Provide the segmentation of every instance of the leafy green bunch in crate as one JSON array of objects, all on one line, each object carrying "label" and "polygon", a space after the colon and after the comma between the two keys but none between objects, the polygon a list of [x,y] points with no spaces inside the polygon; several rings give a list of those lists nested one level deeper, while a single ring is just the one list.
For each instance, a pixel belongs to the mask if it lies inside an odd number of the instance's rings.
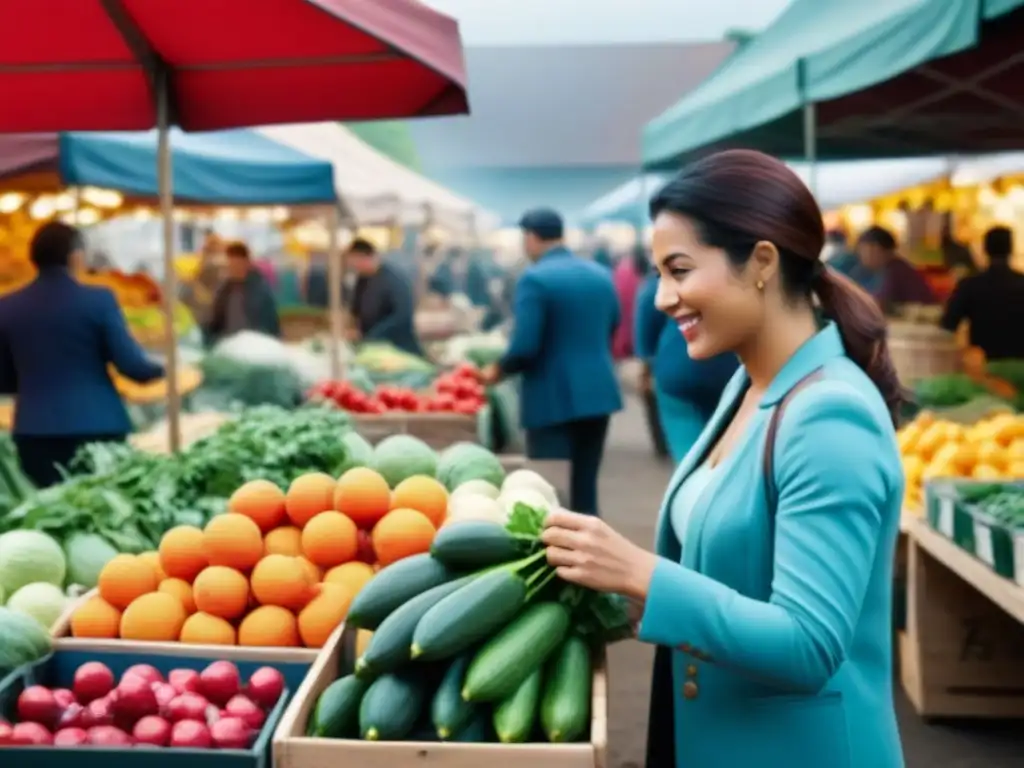
[{"label": "leafy green bunch in crate", "polygon": [[385,568],[366,585],[350,606],[347,624],[375,631],[351,674],[333,682],[320,697],[309,725],[310,733],[319,737],[376,740],[430,740],[522,742],[540,739],[558,743],[584,739],[588,731],[594,653],[604,645],[633,634],[626,600],[562,582],[546,561],[540,538],[546,512],[519,502],[505,525],[483,521],[466,521],[447,525],[437,533],[430,553],[408,558]]},{"label": "leafy green bunch in crate", "polygon": [[990,518],[998,524],[1011,529],[1024,528],[1024,485],[1011,483],[987,483],[985,484],[967,484],[959,486],[958,491],[962,500]]}]

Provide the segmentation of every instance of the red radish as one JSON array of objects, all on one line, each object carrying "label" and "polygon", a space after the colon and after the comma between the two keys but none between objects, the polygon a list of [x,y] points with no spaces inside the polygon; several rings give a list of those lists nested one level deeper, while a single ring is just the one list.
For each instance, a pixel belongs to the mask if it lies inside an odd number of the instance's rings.
[{"label": "red radish", "polygon": [[249,680],[246,692],[249,698],[263,708],[268,710],[274,707],[281,696],[285,686],[284,676],[278,670],[271,667],[261,667],[254,672]]},{"label": "red radish", "polygon": [[136,743],[164,747],[169,743],[171,734],[171,724],[163,718],[153,715],[144,717],[136,724],[132,734]]},{"label": "red radish", "polygon": [[210,732],[206,725],[196,720],[181,720],[172,727],[169,746],[174,747],[201,748],[208,748],[212,746],[212,741]]},{"label": "red radish", "polygon": [[136,675],[146,680],[150,683],[164,682],[164,678],[160,672],[154,667],[148,664],[137,664],[128,668],[122,675],[122,681],[130,675]]},{"label": "red radish", "polygon": [[77,727],[68,727],[57,731],[53,739],[53,745],[67,747],[77,746],[87,744],[89,740],[88,733],[84,729]]},{"label": "red radish", "polygon": [[170,701],[167,707],[168,718],[173,722],[188,720],[205,721],[209,703],[204,697],[196,693],[187,692],[177,696]]},{"label": "red radish", "polygon": [[0,746],[10,745],[12,743],[13,735],[13,729],[11,725],[5,721],[0,720]]},{"label": "red radish", "polygon": [[83,704],[87,704],[106,695],[114,688],[115,680],[113,673],[105,664],[98,662],[87,662],[79,667],[75,673],[72,689],[78,701]]},{"label": "red radish", "polygon": [[117,697],[113,708],[115,716],[128,722],[133,723],[144,716],[158,714],[159,706],[151,682],[139,675],[133,674],[126,674],[121,680],[117,689]]},{"label": "red radish", "polygon": [[126,732],[114,726],[109,725],[93,726],[88,731],[89,744],[97,746],[128,746],[132,744],[132,739]]},{"label": "red radish", "polygon": [[49,730],[39,723],[33,722],[19,722],[12,727],[11,745],[29,745],[31,746],[52,744],[53,738]]},{"label": "red radish", "polygon": [[83,727],[91,727],[111,725],[114,719],[113,704],[113,699],[108,693],[108,696],[93,701],[88,704],[81,718]]},{"label": "red radish", "polygon": [[251,728],[257,730],[261,727],[265,719],[264,711],[255,703],[244,695],[238,695],[229,700],[225,708],[226,716],[240,718]]},{"label": "red radish", "polygon": [[75,695],[71,690],[64,688],[59,688],[52,691],[54,698],[60,707],[65,709],[71,705],[77,703],[77,699]]},{"label": "red radish", "polygon": [[19,721],[39,723],[48,727],[53,726],[57,721],[61,713],[61,708],[54,697],[53,692],[42,686],[35,685],[24,689],[17,699],[17,717]]},{"label": "red radish", "polygon": [[210,727],[210,734],[213,741],[220,749],[248,749],[253,736],[253,731],[240,717],[227,717],[219,720]]},{"label": "red radish", "polygon": [[200,690],[200,676],[198,671],[190,669],[177,669],[170,672],[168,678],[168,682],[174,688],[177,693],[194,692],[198,693]]},{"label": "red radish", "polygon": [[357,533],[357,549],[356,560],[367,563],[372,565],[378,561],[376,555],[369,532],[360,529]]},{"label": "red radish", "polygon": [[58,720],[57,729],[63,729],[77,727],[82,724],[85,712],[85,708],[76,702],[72,702],[70,705],[64,708]]},{"label": "red radish", "polygon": [[168,683],[156,683],[151,686],[159,707],[162,711],[169,705],[170,701],[174,699],[178,694],[174,687]]},{"label": "red radish", "polygon": [[222,706],[235,695],[239,693],[240,687],[240,677],[238,669],[233,663],[226,661],[216,661],[205,668],[200,674],[200,692],[212,703]]}]

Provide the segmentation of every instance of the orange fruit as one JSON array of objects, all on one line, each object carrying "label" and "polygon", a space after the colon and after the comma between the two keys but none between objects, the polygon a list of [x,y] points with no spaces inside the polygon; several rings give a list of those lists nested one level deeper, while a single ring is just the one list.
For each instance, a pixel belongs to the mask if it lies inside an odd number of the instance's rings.
[{"label": "orange fruit", "polygon": [[299,610],[312,598],[314,582],[300,559],[283,555],[268,555],[257,564],[251,575],[251,585],[253,594],[260,604],[277,606],[293,610]]},{"label": "orange fruit", "polygon": [[364,586],[374,575],[373,567],[367,563],[356,561],[352,561],[331,568],[325,575],[323,580],[325,584],[341,584],[347,587],[353,596],[359,593]]},{"label": "orange fruit", "polygon": [[229,622],[222,618],[201,612],[197,612],[188,617],[183,624],[178,642],[191,644],[235,645],[237,641],[235,629]]},{"label": "orange fruit", "polygon": [[151,565],[133,555],[119,554],[109,561],[101,570],[98,580],[99,593],[109,604],[122,611],[137,598],[145,594],[156,591],[159,582],[155,571]]},{"label": "orange fruit", "polygon": [[197,576],[193,586],[193,596],[196,607],[199,611],[230,620],[240,618],[248,607],[249,593],[249,584],[245,576],[237,570],[223,566],[209,566]]},{"label": "orange fruit", "polygon": [[301,530],[293,526],[283,526],[267,532],[264,539],[264,555],[277,554],[292,556],[302,555],[301,536]]},{"label": "orange fruit", "polygon": [[341,512],[327,511],[315,516],[307,523],[302,532],[302,546],[304,555],[318,567],[332,567],[354,559],[358,551],[358,530],[353,521]]},{"label": "orange fruit", "polygon": [[310,582],[314,584],[321,582],[323,575],[322,569],[320,568],[303,555],[299,555],[296,559],[300,562],[307,574]]},{"label": "orange fruit", "polygon": [[187,614],[192,614],[196,612],[196,607],[193,596],[192,587],[189,583],[181,579],[173,578],[166,578],[159,583],[158,591],[173,595],[179,599],[185,609]]},{"label": "orange fruit", "polygon": [[178,578],[190,583],[208,564],[203,551],[203,532],[198,528],[191,526],[178,526],[166,532],[160,541],[159,550],[161,566],[167,577]]},{"label": "orange fruit", "polygon": [[203,551],[210,566],[224,566],[242,571],[250,570],[263,555],[263,540],[259,527],[249,518],[241,514],[228,513],[212,518],[203,531]]},{"label": "orange fruit", "polygon": [[121,612],[101,597],[94,596],[86,600],[75,609],[71,617],[70,626],[72,638],[116,639],[119,635],[121,616]]},{"label": "orange fruit", "polygon": [[334,508],[348,516],[359,528],[371,529],[390,509],[391,492],[387,482],[380,474],[370,468],[356,467],[345,472],[337,482],[334,497]]},{"label": "orange fruit", "polygon": [[266,480],[253,480],[244,484],[233,493],[227,503],[228,511],[246,516],[253,520],[263,532],[267,532],[280,525],[285,520],[285,493],[275,484]]},{"label": "orange fruit", "polygon": [[405,508],[417,510],[427,516],[435,528],[439,528],[443,523],[447,515],[448,493],[444,485],[435,479],[425,475],[417,475],[408,478],[399,483],[392,492],[391,503],[391,509]]},{"label": "orange fruit", "polygon": [[149,551],[138,554],[138,558],[152,567],[157,576],[158,582],[168,577],[162,567],[158,551]]},{"label": "orange fruit", "polygon": [[307,473],[296,478],[290,485],[286,495],[285,502],[287,516],[296,527],[303,528],[309,520],[319,513],[333,509],[336,481],[329,475],[322,473]]},{"label": "orange fruit", "polygon": [[301,647],[296,616],[286,609],[278,606],[266,605],[255,609],[242,620],[238,630],[238,644],[242,646]]},{"label": "orange fruit", "polygon": [[345,620],[353,595],[344,585],[327,583],[322,586],[322,592],[316,597],[299,613],[297,623],[300,636],[304,645],[310,648],[321,648],[339,625]]},{"label": "orange fruit", "polygon": [[372,542],[380,565],[385,566],[412,555],[428,552],[432,543],[436,530],[427,517],[421,512],[410,509],[395,509],[386,514],[377,524],[372,531]]},{"label": "orange fruit", "polygon": [[186,618],[185,609],[178,598],[165,592],[153,592],[139,597],[130,604],[122,614],[120,625],[120,638],[127,640],[158,642],[177,642]]}]

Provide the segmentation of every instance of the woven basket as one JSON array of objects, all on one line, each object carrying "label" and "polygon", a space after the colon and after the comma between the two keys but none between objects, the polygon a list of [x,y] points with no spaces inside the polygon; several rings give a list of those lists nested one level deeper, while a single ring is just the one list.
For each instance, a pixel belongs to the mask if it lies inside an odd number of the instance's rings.
[{"label": "woven basket", "polygon": [[904,386],[912,386],[916,381],[933,376],[960,372],[962,368],[962,351],[956,337],[935,326],[916,324],[896,321],[889,324],[888,345],[899,379]]}]

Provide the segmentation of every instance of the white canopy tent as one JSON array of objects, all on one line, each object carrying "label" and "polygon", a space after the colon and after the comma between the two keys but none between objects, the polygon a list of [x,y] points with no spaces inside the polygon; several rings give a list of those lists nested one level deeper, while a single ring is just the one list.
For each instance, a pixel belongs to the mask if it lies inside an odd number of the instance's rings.
[{"label": "white canopy tent", "polygon": [[433,225],[460,235],[470,235],[488,230],[497,224],[497,218],[471,201],[461,197],[376,151],[339,123],[319,123],[270,126],[254,129],[268,138],[310,156],[331,162],[335,169],[335,182],[341,202],[358,224],[381,225],[396,223],[405,226]]}]

